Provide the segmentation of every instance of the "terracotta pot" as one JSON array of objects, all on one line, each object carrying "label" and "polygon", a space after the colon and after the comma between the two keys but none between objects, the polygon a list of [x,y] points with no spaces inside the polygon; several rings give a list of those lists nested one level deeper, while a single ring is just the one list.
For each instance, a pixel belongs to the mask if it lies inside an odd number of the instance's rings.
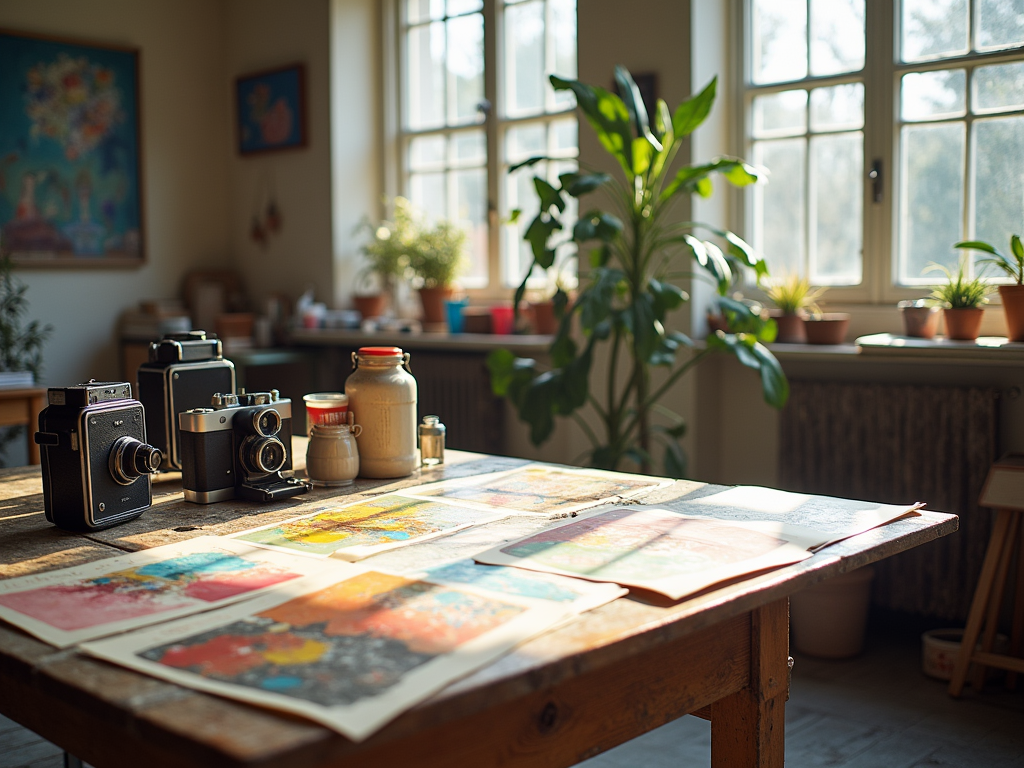
[{"label": "terracotta pot", "polygon": [[937,334],[941,308],[933,306],[903,306],[901,310],[905,335],[909,337],[931,339]]},{"label": "terracotta pot", "polygon": [[532,322],[534,333],[542,335],[552,335],[556,333],[558,328],[558,323],[554,313],[554,302],[550,300],[538,302],[530,302],[530,306],[533,316],[533,322]]},{"label": "terracotta pot", "polygon": [[776,342],[783,343],[807,343],[807,337],[805,329],[804,316],[801,314],[784,314],[777,310],[772,310],[769,315],[776,321],[778,330]]},{"label": "terracotta pot", "polygon": [[450,298],[452,291],[451,286],[420,287],[419,293],[423,310],[423,323],[428,324],[444,324],[446,320],[446,311],[445,302]]},{"label": "terracotta pot", "polygon": [[387,304],[387,294],[382,293],[367,295],[353,295],[353,302],[355,309],[360,312],[364,319],[369,318],[379,317],[383,315]]},{"label": "terracotta pot", "polygon": [[1007,325],[1008,337],[1011,342],[1017,342],[1024,341],[1024,285],[999,285],[999,292],[1003,307],[1004,315]]},{"label": "terracotta pot", "polygon": [[706,315],[709,334],[713,334],[720,330],[728,334],[728,321],[723,315],[713,313],[709,311]]},{"label": "terracotta pot", "polygon": [[806,318],[804,325],[808,344],[835,345],[844,343],[850,320],[850,315],[846,313],[827,313]]},{"label": "terracotta pot", "polygon": [[972,341],[977,339],[984,314],[984,308],[963,308],[953,309],[947,308],[943,310],[947,337],[952,340],[965,340]]}]

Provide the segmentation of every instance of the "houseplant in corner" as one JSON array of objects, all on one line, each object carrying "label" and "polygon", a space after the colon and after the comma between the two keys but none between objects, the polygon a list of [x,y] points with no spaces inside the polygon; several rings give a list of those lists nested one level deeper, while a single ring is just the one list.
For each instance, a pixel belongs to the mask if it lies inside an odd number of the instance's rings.
[{"label": "houseplant in corner", "polygon": [[440,220],[432,228],[421,231],[410,253],[410,264],[412,271],[420,283],[419,290],[425,324],[440,324],[445,322],[446,315],[445,302],[451,294],[452,283],[463,269],[466,234],[460,227],[448,221]]},{"label": "houseplant in corner", "polygon": [[409,201],[398,196],[393,202],[392,219],[383,221],[375,228],[366,220],[360,225],[359,230],[371,230],[373,238],[361,249],[368,263],[357,275],[353,304],[365,318],[384,315],[389,300],[393,307],[396,303],[396,290],[398,282],[408,278],[410,267],[410,253],[419,236],[419,224]]},{"label": "houseplant in corner", "polygon": [[933,263],[925,271],[941,271],[946,277],[946,281],[932,291],[932,297],[942,303],[947,337],[952,340],[974,340],[978,337],[984,313],[981,305],[988,302],[986,296],[990,289],[988,285],[980,275],[973,278],[968,277],[965,272],[966,262],[962,257],[955,273],[943,265]]},{"label": "houseplant in corner", "polygon": [[1010,341],[1015,342],[1024,341],[1024,246],[1019,236],[1015,234],[1010,237],[1010,255],[1004,255],[989,243],[982,241],[963,241],[955,244],[953,248],[978,250],[992,255],[981,259],[978,264],[991,264],[1002,270],[1015,283],[1011,285],[1000,285],[998,289],[1002,303]]},{"label": "houseplant in corner", "polygon": [[[532,269],[546,270],[555,262],[555,247],[569,199],[602,189],[615,212],[592,208],[581,214],[571,233],[578,247],[589,243],[589,269],[580,275],[577,295],[567,303],[549,351],[551,366],[544,368],[535,360],[515,357],[509,350],[495,350],[488,358],[494,393],[510,398],[521,420],[529,424],[532,443],[539,445],[552,435],[556,416],[573,418],[592,442],[585,461],[592,466],[615,470],[628,460],[647,473],[654,469],[656,443],[661,443],[663,473],[677,478],[686,475],[685,458],[679,441],[687,425],[660,402],[682,375],[713,354],[727,352],[759,373],[765,401],[780,408],[788,397],[788,383],[775,357],[759,342],[775,330],[766,320],[750,332],[710,334],[705,347],[677,357],[677,352],[695,347],[686,335],[671,329],[670,313],[688,301],[686,293],[670,281],[680,276],[678,257],[693,258],[724,290],[732,283],[732,266],[717,243],[697,237],[695,231],[715,235],[731,255],[763,277],[766,265],[743,240],[732,233],[696,222],[679,221],[671,216],[672,204],[685,194],[710,195],[715,173],[739,187],[757,181],[758,171],[737,158],[719,158],[703,164],[671,166],[686,137],[706,119],[714,100],[716,81],[672,111],[659,99],[654,117],[649,117],[636,85],[627,70],[617,66],[615,75],[622,98],[600,87],[550,76],[555,90],[572,91],[584,116],[618,166],[617,176],[587,170],[563,173],[555,185],[538,176],[533,179],[541,209],[524,233],[534,260],[514,298],[518,307]],[[586,406],[596,418],[597,430],[581,413]],[[665,373],[655,382],[651,376],[658,367]],[[597,355],[598,345],[607,345],[607,355]],[[519,167],[545,159],[533,157]]]}]

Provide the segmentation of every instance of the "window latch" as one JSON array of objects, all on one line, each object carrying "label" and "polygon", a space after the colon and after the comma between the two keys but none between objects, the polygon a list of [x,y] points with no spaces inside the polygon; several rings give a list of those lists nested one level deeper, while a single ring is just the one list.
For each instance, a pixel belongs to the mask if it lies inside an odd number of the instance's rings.
[{"label": "window latch", "polygon": [[883,197],[882,161],[877,159],[873,161],[871,169],[868,174],[868,178],[872,181],[872,197],[874,203],[882,203]]}]

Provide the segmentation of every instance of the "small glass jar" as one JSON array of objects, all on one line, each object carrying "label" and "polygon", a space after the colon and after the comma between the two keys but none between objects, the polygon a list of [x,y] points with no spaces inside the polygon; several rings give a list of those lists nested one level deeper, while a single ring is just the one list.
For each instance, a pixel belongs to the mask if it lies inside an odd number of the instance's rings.
[{"label": "small glass jar", "polygon": [[444,463],[445,434],[446,428],[435,415],[424,416],[423,420],[418,429],[422,465],[427,466],[432,466]]},{"label": "small glass jar", "polygon": [[306,458],[306,471],[310,480],[317,486],[341,486],[351,484],[359,474],[360,462],[356,439],[362,431],[361,425],[333,424],[314,424],[311,429]]}]

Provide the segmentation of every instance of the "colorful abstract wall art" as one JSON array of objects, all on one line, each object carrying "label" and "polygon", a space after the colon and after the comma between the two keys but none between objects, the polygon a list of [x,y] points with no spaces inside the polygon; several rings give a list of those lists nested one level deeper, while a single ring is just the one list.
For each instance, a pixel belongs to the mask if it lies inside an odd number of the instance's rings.
[{"label": "colorful abstract wall art", "polygon": [[0,617],[57,647],[66,647],[87,640],[148,625],[238,601],[312,573],[319,572],[329,565],[298,557],[271,552],[235,541],[216,537],[201,537],[179,544],[168,545],[84,565],[0,582]]},{"label": "colorful abstract wall art", "polygon": [[560,516],[598,504],[617,501],[673,484],[671,480],[599,470],[567,468],[539,465],[528,465],[517,469],[490,475],[449,481],[407,489],[408,494],[429,497],[441,497],[524,513]]},{"label": "colorful abstract wall art", "polygon": [[331,556],[352,562],[386,550],[407,545],[504,517],[508,513],[452,504],[442,500],[417,498],[394,493],[323,510],[290,520],[235,534],[235,538],[256,545],[323,557]]},{"label": "colorful abstract wall art", "polygon": [[301,63],[277,69],[243,76],[236,79],[236,109],[239,153],[245,155],[306,146],[305,86],[305,68]]},{"label": "colorful abstract wall art", "polygon": [[2,31],[0,35],[0,187],[0,248],[15,261],[37,265],[81,265],[104,266],[142,263],[144,256],[137,49],[92,45]]},{"label": "colorful abstract wall art", "polygon": [[758,531],[755,526],[687,516],[660,509],[632,507],[580,515],[575,519],[474,556],[478,562],[495,565],[505,565],[653,590],[675,600],[725,580],[800,561],[811,556],[805,549],[786,540],[782,535]]},{"label": "colorful abstract wall art", "polygon": [[274,594],[220,610],[116,638],[84,644],[83,651],[190,687],[309,716],[356,741],[364,738],[404,710],[425,699],[444,686],[503,655],[515,645],[564,620],[567,611],[552,602],[533,602],[458,586],[441,585],[337,563],[354,574],[340,581],[335,574],[310,577],[302,594]]}]

